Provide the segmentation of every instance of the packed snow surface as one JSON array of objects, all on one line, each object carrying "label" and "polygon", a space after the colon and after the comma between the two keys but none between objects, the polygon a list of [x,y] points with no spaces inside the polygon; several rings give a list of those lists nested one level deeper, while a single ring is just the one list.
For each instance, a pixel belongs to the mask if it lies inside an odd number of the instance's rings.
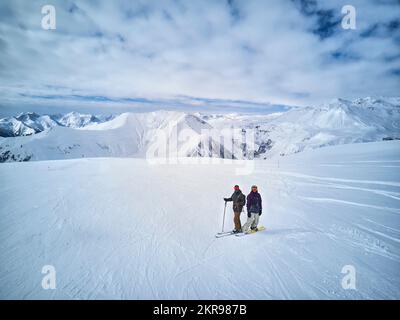
[{"label": "packed snow surface", "polygon": [[[0,299],[104,299],[318,299],[400,299],[400,147],[399,140],[328,147],[270,160],[256,160],[254,171],[248,175],[235,175],[237,165],[227,163],[150,165],[145,159],[100,158],[0,164]],[[263,212],[260,223],[266,227],[266,231],[243,237],[232,236],[216,239],[215,234],[221,230],[224,203],[222,198],[230,195],[236,182],[247,195],[251,185],[256,183],[263,198]],[[56,271],[56,290],[44,290],[41,285],[43,265],[53,265]],[[356,271],[356,290],[342,288],[342,267],[352,264]],[[229,205],[227,209],[226,229],[232,229],[232,211]],[[242,222],[247,218],[243,212]]]}]

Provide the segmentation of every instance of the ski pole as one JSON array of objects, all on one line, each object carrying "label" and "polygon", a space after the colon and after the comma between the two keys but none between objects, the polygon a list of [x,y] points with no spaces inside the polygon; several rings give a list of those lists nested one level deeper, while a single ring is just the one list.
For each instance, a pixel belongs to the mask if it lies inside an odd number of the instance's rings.
[{"label": "ski pole", "polygon": [[224,212],[223,217],[222,232],[224,232],[224,228],[225,216],[226,211],[227,201],[225,201]]}]

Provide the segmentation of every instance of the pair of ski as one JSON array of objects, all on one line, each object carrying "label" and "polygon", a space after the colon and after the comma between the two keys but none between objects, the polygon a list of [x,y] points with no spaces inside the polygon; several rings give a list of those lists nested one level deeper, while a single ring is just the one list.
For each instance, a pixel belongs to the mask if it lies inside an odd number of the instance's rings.
[{"label": "pair of ski", "polygon": [[234,235],[238,237],[244,236],[252,234],[265,230],[265,228],[264,226],[260,226],[256,229],[258,230],[250,230],[246,233],[241,232],[239,233],[234,233],[233,231],[223,232],[218,233],[214,236],[217,238],[221,238],[222,237]]}]

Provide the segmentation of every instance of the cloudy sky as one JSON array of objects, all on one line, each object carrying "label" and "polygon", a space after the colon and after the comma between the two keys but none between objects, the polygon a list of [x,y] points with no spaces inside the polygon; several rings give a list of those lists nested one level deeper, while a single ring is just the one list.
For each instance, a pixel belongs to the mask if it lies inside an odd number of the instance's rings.
[{"label": "cloudy sky", "polygon": [[[139,105],[143,107],[169,103],[197,105],[201,106],[240,105],[251,108],[264,107],[267,103],[300,105],[315,104],[338,97],[346,98],[399,95],[400,81],[400,0],[332,0],[326,1],[298,0],[190,0],[72,1],[0,0],[0,108],[26,104],[33,108],[44,104],[59,105]],[[46,4],[54,5],[56,12],[56,30],[44,30],[41,25],[42,16],[41,9]],[[341,27],[342,6],[349,4],[356,8],[356,30],[346,30]]]}]

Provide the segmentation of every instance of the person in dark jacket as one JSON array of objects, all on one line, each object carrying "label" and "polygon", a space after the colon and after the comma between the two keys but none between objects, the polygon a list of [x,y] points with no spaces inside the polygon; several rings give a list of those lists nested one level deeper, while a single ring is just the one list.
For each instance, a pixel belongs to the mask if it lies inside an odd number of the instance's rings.
[{"label": "person in dark jacket", "polygon": [[234,185],[234,191],[231,197],[229,198],[224,198],[225,201],[233,201],[234,221],[235,228],[234,228],[233,232],[236,233],[241,232],[242,230],[240,218],[240,215],[246,202],[246,198],[245,196],[240,189],[238,185]]},{"label": "person in dark jacket", "polygon": [[259,217],[261,216],[262,212],[262,201],[261,196],[258,192],[258,190],[257,186],[253,185],[250,192],[247,197],[247,213],[248,217],[247,221],[243,226],[243,232],[245,233],[249,231],[249,229],[256,230],[257,230],[257,226],[259,221]]}]

